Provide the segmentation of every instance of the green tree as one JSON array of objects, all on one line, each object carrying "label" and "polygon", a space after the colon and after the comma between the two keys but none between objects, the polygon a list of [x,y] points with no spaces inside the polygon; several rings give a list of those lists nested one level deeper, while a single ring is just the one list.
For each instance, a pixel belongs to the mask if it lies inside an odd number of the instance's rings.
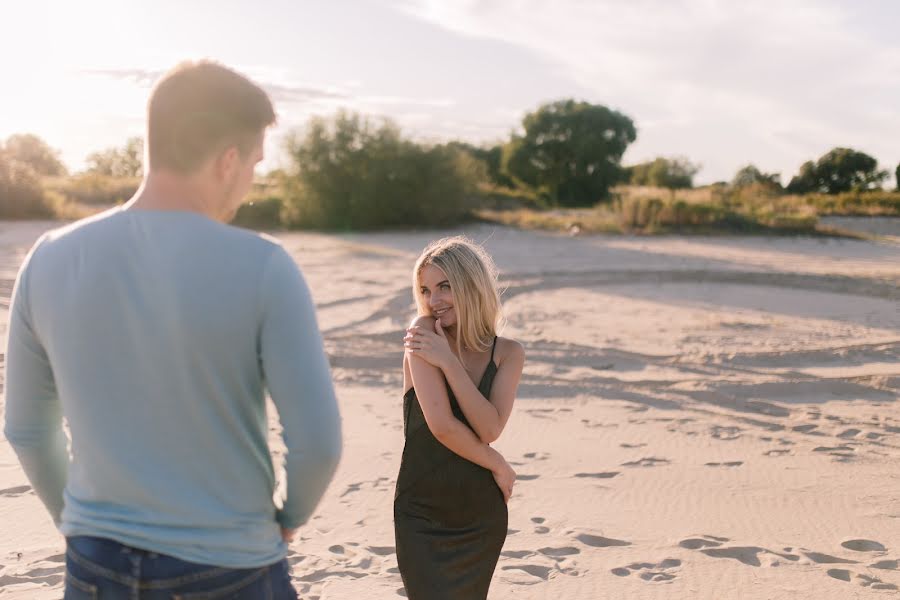
[{"label": "green tree", "polygon": [[289,139],[287,149],[292,165],[283,178],[285,202],[285,220],[293,225],[342,229],[363,229],[403,225],[444,225],[454,223],[468,213],[476,184],[486,177],[484,164],[457,148],[447,145],[424,146],[404,138],[396,124],[386,120],[378,126],[357,114],[340,112],[332,119],[314,118],[303,133]]},{"label": "green tree", "polygon": [[802,194],[819,191],[819,183],[816,171],[816,164],[812,161],[806,161],[801,166],[798,174],[791,179],[786,189],[789,193]]},{"label": "green tree", "polygon": [[757,184],[781,188],[779,173],[762,173],[755,165],[749,164],[738,170],[731,182],[732,187],[748,187]]},{"label": "green tree", "polygon": [[686,158],[682,157],[670,158],[659,157],[651,161],[638,164],[629,168],[631,184],[661,187],[672,189],[689,188],[693,186],[693,178],[699,170],[700,166],[691,162]]},{"label": "green tree", "polygon": [[523,120],[524,136],[515,135],[504,150],[504,167],[510,175],[544,192],[553,204],[568,206],[588,206],[608,197],[610,187],[623,179],[621,158],[626,149],[636,138],[636,131],[632,118],[603,106],[568,99],[540,106],[537,111],[527,114]]},{"label": "green tree", "polygon": [[96,174],[119,178],[128,178],[141,177],[143,173],[143,149],[144,143],[142,137],[131,137],[126,142],[124,146],[119,148],[111,148],[90,154],[87,159],[88,171]]},{"label": "green tree", "polygon": [[48,206],[46,197],[38,175],[29,164],[18,160],[12,160],[9,155],[4,149],[0,147],[0,218],[38,218],[50,216],[51,212]]},{"label": "green tree", "polygon": [[59,157],[59,152],[53,149],[41,138],[32,134],[15,134],[7,138],[4,148],[8,162],[19,162],[26,165],[36,174],[42,176],[58,176],[67,174],[67,170]]},{"label": "green tree", "polygon": [[515,187],[515,182],[503,169],[503,145],[497,144],[490,146],[477,146],[464,142],[454,141],[447,145],[456,148],[471,155],[474,158],[483,162],[486,167],[488,180],[495,185],[506,187]]},{"label": "green tree", "polygon": [[802,165],[799,174],[792,179],[787,189],[793,193],[819,192],[833,194],[851,191],[864,191],[878,188],[887,176],[887,171],[879,170],[876,159],[864,153],[847,148],[837,147],[822,156],[814,163],[808,161]]},{"label": "green tree", "polygon": [[900,192],[900,164],[899,162],[895,170],[895,174],[896,190]]}]

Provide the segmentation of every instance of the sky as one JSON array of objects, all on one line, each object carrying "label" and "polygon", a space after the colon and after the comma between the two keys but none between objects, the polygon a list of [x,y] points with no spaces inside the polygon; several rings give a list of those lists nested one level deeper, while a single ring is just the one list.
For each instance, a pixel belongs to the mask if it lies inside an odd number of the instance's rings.
[{"label": "sky", "polygon": [[460,139],[481,145],[502,142],[521,129],[522,117],[547,102],[569,98],[605,105],[633,118],[639,134],[622,161],[628,165],[662,156],[683,157],[701,165],[696,183],[730,180],[737,170],[750,162],[765,172],[780,172],[785,185],[804,161],[816,158],[838,145],[872,154],[892,174],[900,159],[900,3],[893,0],[467,0],[203,0],[2,0],[3,18],[0,30],[0,140],[14,133],[36,133],[58,151],[71,170],[83,169],[88,153],[123,144],[128,137],[143,134],[146,102],[155,79],[182,59],[210,58],[235,68],[266,87],[275,102],[280,120],[268,137],[263,171],[284,165],[283,140],[314,116],[330,116],[340,108],[395,120],[408,136],[430,143]]}]

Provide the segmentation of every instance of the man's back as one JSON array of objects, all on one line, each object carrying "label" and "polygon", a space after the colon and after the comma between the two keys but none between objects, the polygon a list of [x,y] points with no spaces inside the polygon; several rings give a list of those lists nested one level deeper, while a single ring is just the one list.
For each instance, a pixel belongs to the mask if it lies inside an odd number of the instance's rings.
[{"label": "man's back", "polygon": [[[330,478],[339,452],[340,435],[336,407],[309,293],[290,257],[272,240],[184,211],[117,210],[47,235],[38,243],[19,279],[11,317],[10,358],[8,437],[20,453],[29,447],[29,436],[40,435],[39,417],[53,411],[52,400],[31,402],[28,397],[57,396],[70,426],[72,462],[69,468],[60,527],[65,536],[96,535],[195,562],[236,567],[264,566],[284,555],[279,524],[292,528],[307,518],[318,498],[302,499],[300,479]],[[278,522],[272,498],[275,479],[266,439],[264,387],[267,383],[280,413],[288,447],[288,500]]]}]

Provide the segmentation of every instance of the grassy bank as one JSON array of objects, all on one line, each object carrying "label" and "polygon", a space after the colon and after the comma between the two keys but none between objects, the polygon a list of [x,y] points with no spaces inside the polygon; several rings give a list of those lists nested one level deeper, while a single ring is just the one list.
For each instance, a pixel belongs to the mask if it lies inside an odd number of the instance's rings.
[{"label": "grassy bank", "polygon": [[762,186],[739,188],[719,186],[680,190],[635,186],[621,186],[613,190],[611,200],[590,209],[546,210],[525,206],[513,209],[482,208],[475,212],[480,219],[517,227],[574,233],[699,234],[713,234],[838,235],[856,237],[861,235],[819,225],[819,216],[900,216],[900,193],[880,191],[834,195],[815,194],[803,195],[782,195]]},{"label": "grassy bank", "polygon": [[[529,190],[513,190],[482,185],[470,200],[471,213],[476,219],[515,227],[572,233],[699,234],[849,235],[856,238],[860,235],[822,226],[818,219],[825,216],[900,216],[900,192],[877,191],[834,195],[817,194],[785,195],[764,186],[737,188],[721,185],[682,190],[635,186],[620,186],[612,190],[611,199],[592,208],[570,209],[547,208],[539,194]],[[71,220],[90,215],[128,200],[140,184],[139,179],[121,179],[85,174],[62,178],[47,178],[42,181],[41,214],[51,218]],[[238,225],[258,229],[288,229],[296,223],[279,178],[259,179],[233,222]]]}]

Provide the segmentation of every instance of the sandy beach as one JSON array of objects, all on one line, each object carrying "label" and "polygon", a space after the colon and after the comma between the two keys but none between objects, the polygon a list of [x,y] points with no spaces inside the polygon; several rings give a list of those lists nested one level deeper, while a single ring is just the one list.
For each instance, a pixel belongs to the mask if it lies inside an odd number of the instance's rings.
[{"label": "sandy beach", "polygon": [[[520,476],[510,505],[510,531],[492,584],[492,599],[832,599],[900,597],[900,246],[895,243],[823,238],[565,236],[478,225],[458,230],[334,235],[299,233],[276,234],[302,268],[312,289],[343,413],[345,456],[324,501],[291,547],[294,583],[304,600],[403,598],[393,545],[392,499],[402,445],[402,330],[414,314],[409,271],[422,246],[447,233],[464,233],[486,245],[500,267],[508,322],[503,333],[522,342],[528,354],[519,396],[506,431],[495,445],[513,464]],[[65,545],[26,480],[7,441],[0,436],[0,598],[55,599],[62,597]],[[0,326],[5,336],[9,298],[17,268],[33,242],[52,222],[1,223],[0,228]],[[273,417],[273,448],[280,453]]]}]

